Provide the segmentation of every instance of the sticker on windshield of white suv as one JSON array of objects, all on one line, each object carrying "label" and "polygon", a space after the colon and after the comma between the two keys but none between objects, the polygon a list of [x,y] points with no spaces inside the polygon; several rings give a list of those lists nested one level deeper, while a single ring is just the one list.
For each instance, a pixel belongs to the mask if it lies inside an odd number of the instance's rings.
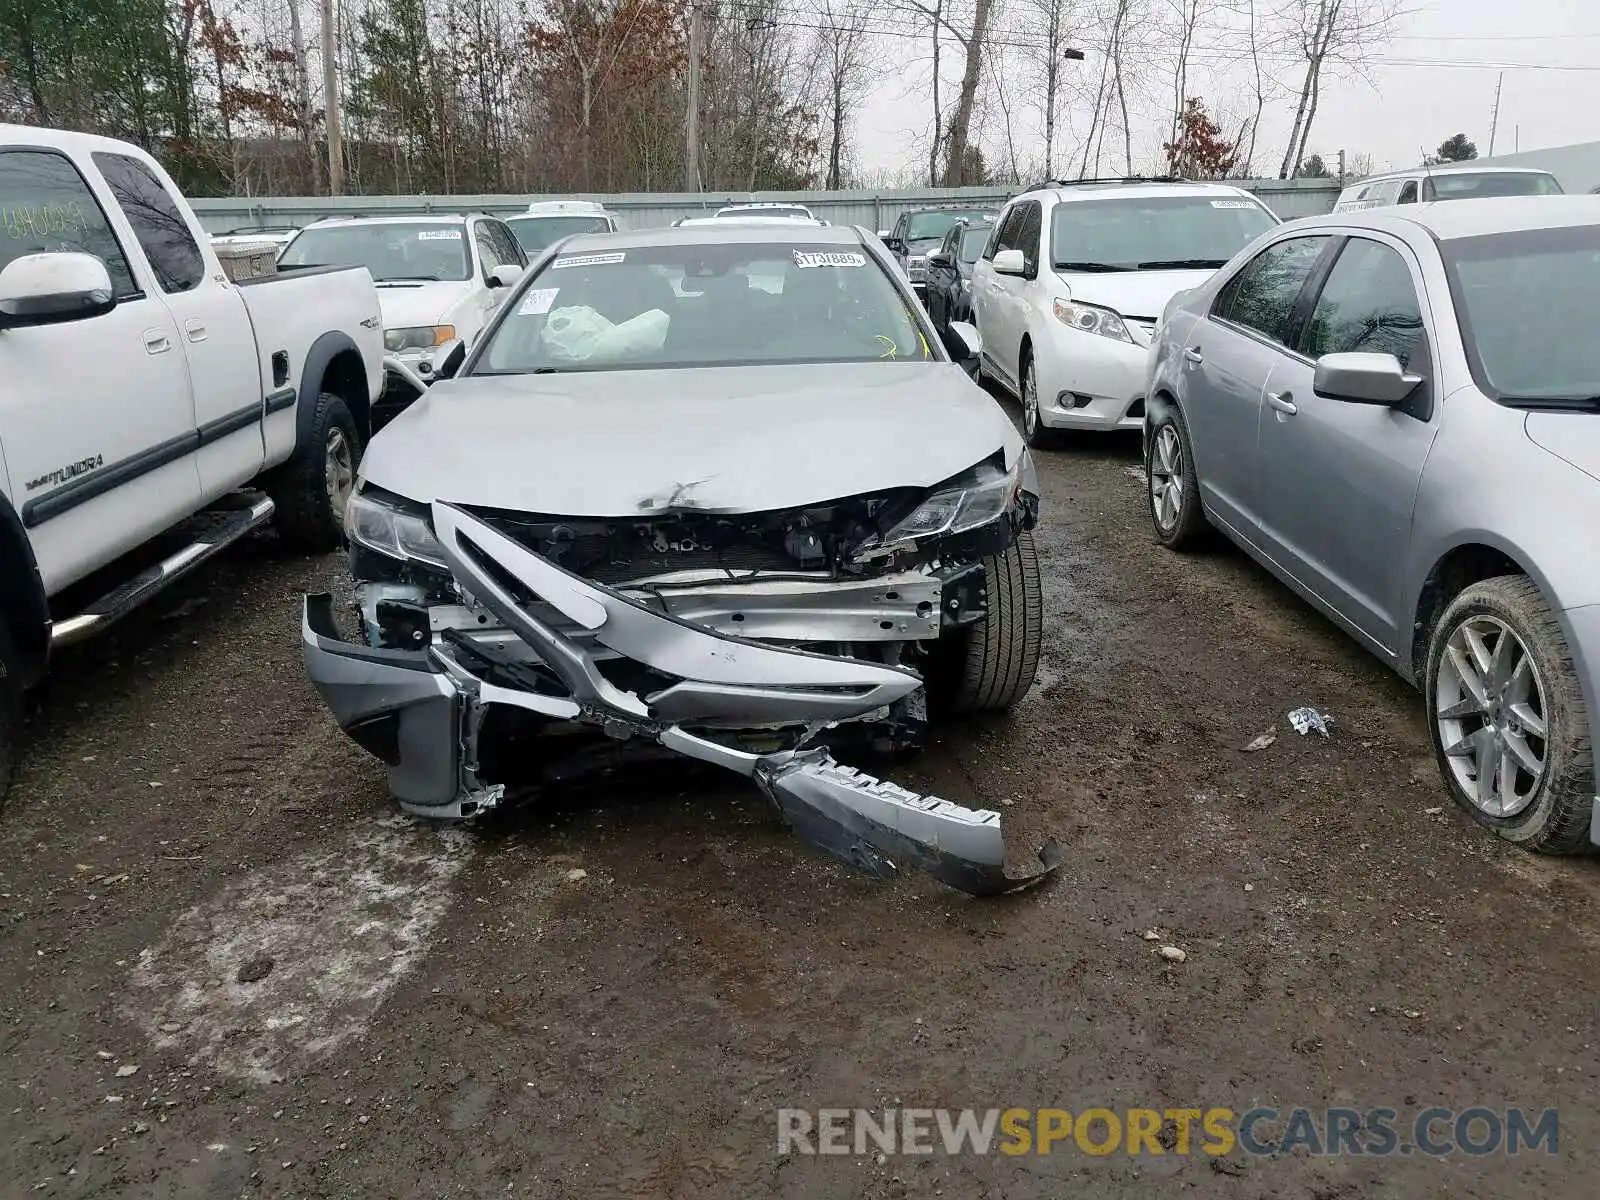
[{"label": "sticker on windshield of white suv", "polygon": [[559,288],[542,288],[529,291],[518,309],[518,316],[529,316],[544,315],[549,312],[560,290]]},{"label": "sticker on windshield of white suv", "polygon": [[864,267],[867,261],[865,255],[857,252],[811,252],[795,250],[793,254],[794,265],[798,268],[821,267]]},{"label": "sticker on windshield of white suv", "polygon": [[1216,209],[1249,209],[1257,206],[1254,202],[1247,200],[1211,200],[1210,205]]},{"label": "sticker on windshield of white suv", "polygon": [[456,229],[443,229],[439,230],[423,230],[418,232],[418,240],[443,240],[458,241],[462,240],[463,235],[461,231]]},{"label": "sticker on windshield of white suv", "polygon": [[609,252],[558,258],[552,265],[552,269],[575,267],[619,264],[625,262],[625,252]]}]

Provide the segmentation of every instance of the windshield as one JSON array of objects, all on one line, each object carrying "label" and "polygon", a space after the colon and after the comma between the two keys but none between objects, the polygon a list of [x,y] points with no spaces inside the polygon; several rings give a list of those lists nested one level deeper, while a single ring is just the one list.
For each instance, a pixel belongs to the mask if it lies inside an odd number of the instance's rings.
[{"label": "windshield", "polygon": [[963,233],[959,253],[960,261],[969,264],[975,263],[979,258],[992,230],[991,225],[970,228]]},{"label": "windshield", "polygon": [[510,217],[506,220],[524,250],[531,255],[570,235],[585,233],[609,231],[610,227],[607,217],[591,215],[532,216]]},{"label": "windshield", "polygon": [[1442,248],[1472,373],[1481,391],[1495,400],[1585,400],[1600,395],[1600,344],[1590,339],[1600,322],[1600,225],[1494,234],[1442,242]]},{"label": "windshield", "polygon": [[1540,172],[1465,172],[1434,174],[1424,179],[1423,198],[1442,200],[1464,198],[1563,194],[1560,185],[1552,175]]},{"label": "windshield", "polygon": [[1276,218],[1255,200],[1198,196],[1168,196],[1058,203],[1052,217],[1051,244],[1052,264],[1058,269],[1103,270],[1170,269],[1220,267],[1247,243],[1276,224]]},{"label": "windshield", "polygon": [[909,219],[905,236],[906,241],[917,241],[941,239],[963,214],[952,212],[925,212],[912,215]]},{"label": "windshield", "polygon": [[467,280],[471,274],[463,227],[438,223],[409,223],[385,221],[304,229],[285,249],[278,260],[280,268],[323,266],[365,266],[376,282],[401,281]]},{"label": "windshield", "polygon": [[890,279],[863,250],[846,246],[738,243],[658,246],[561,255],[531,280],[503,321],[496,326],[473,373],[490,374],[773,363],[856,362],[889,359],[924,361],[935,358],[908,305]]}]

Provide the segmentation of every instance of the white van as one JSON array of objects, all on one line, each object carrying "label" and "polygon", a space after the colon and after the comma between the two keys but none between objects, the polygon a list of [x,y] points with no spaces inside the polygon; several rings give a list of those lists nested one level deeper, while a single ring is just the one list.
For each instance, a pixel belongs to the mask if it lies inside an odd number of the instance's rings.
[{"label": "white van", "polygon": [[1407,170],[1372,176],[1352,184],[1341,193],[1332,211],[1338,213],[1399,204],[1479,197],[1563,194],[1563,190],[1554,175],[1547,171],[1533,168],[1473,166],[1419,167]]},{"label": "white van", "polygon": [[532,202],[524,213],[506,218],[506,222],[528,255],[533,257],[556,241],[575,234],[617,231],[621,227],[618,218],[597,201],[565,199]]}]

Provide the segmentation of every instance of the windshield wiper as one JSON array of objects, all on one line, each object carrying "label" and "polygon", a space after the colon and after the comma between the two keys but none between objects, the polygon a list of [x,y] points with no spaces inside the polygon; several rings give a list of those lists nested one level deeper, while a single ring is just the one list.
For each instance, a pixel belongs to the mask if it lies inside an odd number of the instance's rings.
[{"label": "windshield wiper", "polygon": [[1091,273],[1102,273],[1127,272],[1137,269],[1133,266],[1099,262],[1077,261],[1053,262],[1053,269]]},{"label": "windshield wiper", "polygon": [[387,277],[375,280],[377,287],[386,284],[416,282],[432,282],[439,281],[439,277],[435,275],[416,275],[412,276],[401,276]]},{"label": "windshield wiper", "polygon": [[1538,410],[1600,411],[1600,396],[1556,396],[1550,397],[1520,396],[1500,396],[1499,403],[1515,409]]},{"label": "windshield wiper", "polygon": [[1194,259],[1160,260],[1140,262],[1136,269],[1143,270],[1172,269],[1215,269],[1224,266],[1228,260],[1224,259],[1208,259],[1196,258]]}]

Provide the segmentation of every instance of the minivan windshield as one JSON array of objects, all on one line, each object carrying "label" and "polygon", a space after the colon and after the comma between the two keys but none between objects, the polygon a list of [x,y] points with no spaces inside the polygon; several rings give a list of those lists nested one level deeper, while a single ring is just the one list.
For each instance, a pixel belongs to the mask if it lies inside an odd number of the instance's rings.
[{"label": "minivan windshield", "polygon": [[1442,200],[1467,198],[1562,194],[1563,190],[1554,176],[1543,172],[1527,171],[1505,172],[1474,171],[1470,172],[1439,172],[1423,178],[1422,198]]},{"label": "minivan windshield", "polygon": [[877,262],[858,245],[732,242],[640,247],[561,253],[522,289],[471,369],[473,374],[510,374],[747,364],[929,360],[935,358],[906,300]]},{"label": "minivan windshield", "polygon": [[611,228],[606,217],[591,215],[528,215],[507,218],[505,223],[511,228],[525,252],[531,255],[570,235],[595,232],[605,232]]},{"label": "minivan windshield", "polygon": [[305,228],[285,248],[277,261],[280,268],[323,266],[365,266],[376,282],[433,281],[463,281],[470,278],[471,269],[463,225],[436,222],[416,222],[375,221]]},{"label": "minivan windshield", "polygon": [[1270,211],[1254,199],[1198,195],[1194,196],[1159,196],[1077,201],[1057,204],[1053,211],[1050,248],[1053,266],[1058,270],[1115,271],[1216,268],[1223,265],[1246,244],[1278,223]]},{"label": "minivan windshield", "polygon": [[1600,345],[1592,335],[1600,322],[1600,226],[1580,226],[1492,234],[1444,241],[1440,244],[1474,380],[1487,396],[1511,404],[1596,407],[1600,391]]}]

